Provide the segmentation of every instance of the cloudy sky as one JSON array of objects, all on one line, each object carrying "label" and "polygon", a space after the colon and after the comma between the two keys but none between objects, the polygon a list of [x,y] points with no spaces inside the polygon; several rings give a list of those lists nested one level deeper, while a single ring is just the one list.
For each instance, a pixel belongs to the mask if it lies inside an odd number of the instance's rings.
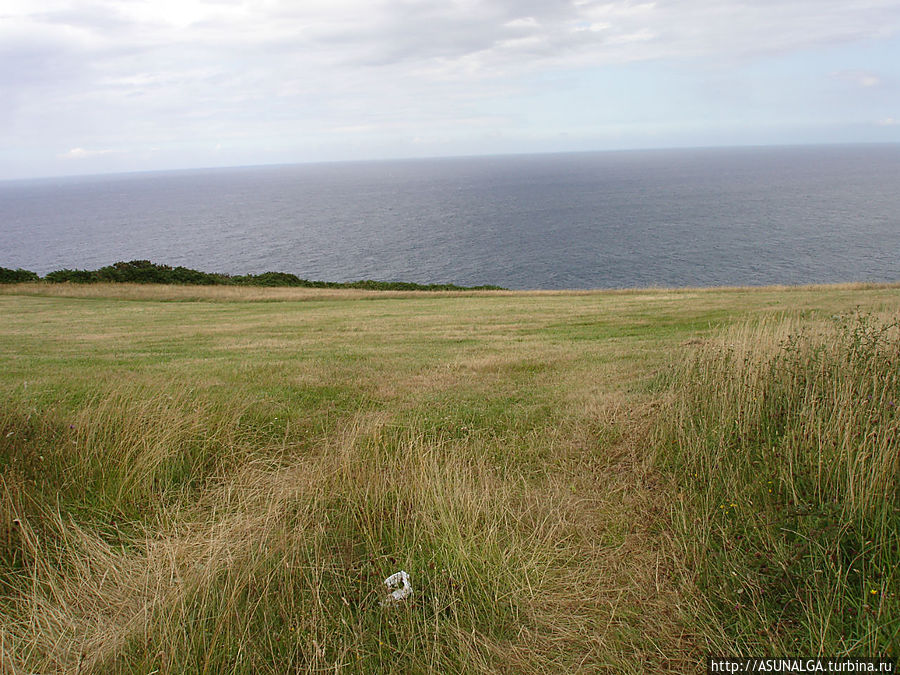
[{"label": "cloudy sky", "polygon": [[709,145],[900,141],[900,0],[293,0],[0,0],[0,178],[176,168],[375,158]]}]

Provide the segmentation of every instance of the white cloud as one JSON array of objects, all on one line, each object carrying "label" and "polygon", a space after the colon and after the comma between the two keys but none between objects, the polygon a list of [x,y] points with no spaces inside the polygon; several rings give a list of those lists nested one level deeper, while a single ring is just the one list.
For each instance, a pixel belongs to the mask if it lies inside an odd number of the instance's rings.
[{"label": "white cloud", "polygon": [[85,159],[87,158],[111,154],[118,152],[111,149],[98,149],[92,150],[79,147],[76,147],[58,155],[59,158],[69,160]]},{"label": "white cloud", "polygon": [[[250,147],[255,143],[309,145],[316,135],[344,129],[355,138],[416,127],[415,136],[428,137],[432,127],[443,139],[451,128],[467,129],[462,119],[503,119],[538,77],[565,79],[567,73],[645,61],[694,62],[712,68],[824,45],[835,45],[895,35],[900,27],[900,0],[660,0],[653,2],[622,0],[301,0],[0,0],[0,144],[39,148],[49,157],[76,159],[116,153],[85,148],[129,147],[130,157],[157,147],[162,155],[174,148]],[[848,80],[871,90],[884,90],[891,74],[859,70]],[[491,101],[516,101],[490,110]],[[57,147],[73,148],[58,156]]]},{"label": "white cloud", "polygon": [[611,24],[607,22],[580,22],[575,24],[572,30],[576,32],[588,31],[593,32],[598,32],[610,29],[611,28]]},{"label": "white cloud", "polygon": [[883,127],[887,127],[900,126],[900,119],[888,117],[889,118],[884,118],[878,121],[876,125]]},{"label": "white cloud", "polygon": [[538,21],[534,17],[530,16],[528,17],[518,18],[506,22],[502,25],[509,28],[538,28],[540,25]]},{"label": "white cloud", "polygon": [[844,81],[857,86],[865,88],[872,88],[880,86],[883,83],[881,77],[873,72],[860,70],[843,70],[831,74],[833,78]]}]

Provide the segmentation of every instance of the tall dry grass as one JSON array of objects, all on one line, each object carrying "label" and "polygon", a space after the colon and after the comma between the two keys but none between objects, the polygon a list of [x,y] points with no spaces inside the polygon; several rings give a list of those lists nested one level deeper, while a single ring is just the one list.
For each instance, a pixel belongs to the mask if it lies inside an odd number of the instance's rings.
[{"label": "tall dry grass", "polygon": [[229,399],[202,398],[189,391],[170,395],[164,388],[122,382],[90,397],[72,411],[53,403],[41,403],[23,393],[6,401],[0,412],[0,581],[3,591],[0,606],[0,654],[11,672],[79,668],[96,657],[99,634],[119,634],[121,617],[142,603],[152,569],[137,553],[181,515],[205,488],[248,460],[277,463],[285,430],[268,428],[258,411],[238,394]]},{"label": "tall dry grass", "polygon": [[[1,511],[7,534],[0,572],[0,659],[8,672],[246,673],[321,672],[539,672],[613,667],[626,672],[642,672],[647,662],[664,663],[662,645],[672,646],[670,618],[663,614],[657,557],[626,517],[627,499],[641,500],[641,486],[624,484],[619,473],[607,502],[588,492],[600,486],[588,477],[549,470],[538,476],[528,462],[519,468],[487,438],[448,438],[422,424],[396,424],[388,413],[361,413],[338,434],[288,452],[276,433],[261,434],[236,400],[215,402],[150,394],[138,387],[124,387],[90,402],[67,423],[45,411],[25,423],[13,413],[6,413],[7,458],[54,452],[3,483]],[[395,606],[383,606],[385,577],[402,568],[411,574],[414,596]],[[41,473],[40,467],[63,461],[58,473]],[[614,457],[605,457],[603,467],[615,466]]]},{"label": "tall dry grass", "polygon": [[676,556],[684,561],[686,587],[695,592],[708,649],[713,653],[859,655],[896,654],[900,643],[900,458],[900,334],[894,316],[845,316],[818,322],[776,319],[740,326],[698,349],[672,377],[670,398],[660,419],[658,459],[678,487],[671,513]]},{"label": "tall dry grass", "polygon": [[0,295],[16,295],[89,299],[94,298],[113,298],[136,301],[188,301],[243,302],[328,300],[353,300],[395,298],[413,298],[501,296],[516,294],[512,291],[476,290],[442,291],[417,291],[280,287],[250,286],[142,284],[138,283],[112,283],[104,282],[87,284],[55,283],[0,284]]},{"label": "tall dry grass", "polygon": [[177,285],[99,282],[86,284],[36,282],[0,284],[0,296],[26,296],[92,299],[111,298],[136,301],[184,301],[247,302],[329,300],[395,299],[465,297],[570,297],[601,296],[606,298],[663,295],[668,298],[697,295],[752,294],[769,291],[784,294],[824,291],[829,293],[899,288],[899,283],[863,282],[798,286],[739,287],[694,287],[672,288],[657,287],[581,290],[474,290],[452,291],[401,291],[350,289],[327,289],[284,287],[202,285]]}]

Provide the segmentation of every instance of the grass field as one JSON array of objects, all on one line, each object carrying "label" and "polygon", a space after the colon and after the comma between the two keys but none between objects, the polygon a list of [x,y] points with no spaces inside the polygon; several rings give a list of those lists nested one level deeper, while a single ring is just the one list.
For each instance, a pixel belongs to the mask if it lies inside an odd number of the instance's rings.
[{"label": "grass field", "polygon": [[[487,292],[419,293],[292,289],[26,284],[0,287],[0,669],[12,673],[559,672],[699,672],[707,654],[896,655],[900,644],[900,514],[898,494],[900,414],[900,286],[856,285],[790,288],[544,293]],[[414,590],[407,600],[385,604],[384,577],[404,569]]]}]

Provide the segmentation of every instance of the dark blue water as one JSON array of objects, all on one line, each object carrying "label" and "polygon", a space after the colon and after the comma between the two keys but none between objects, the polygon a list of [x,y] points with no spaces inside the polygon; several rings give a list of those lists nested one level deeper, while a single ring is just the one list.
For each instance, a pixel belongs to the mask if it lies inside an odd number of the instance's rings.
[{"label": "dark blue water", "polygon": [[305,278],[338,281],[363,279],[503,285],[512,288],[584,288],[900,280],[900,145],[646,151],[306,165],[153,173],[0,183],[0,266],[28,268],[41,274],[60,268],[95,268],[120,260],[138,259],[227,273],[291,272]]}]

